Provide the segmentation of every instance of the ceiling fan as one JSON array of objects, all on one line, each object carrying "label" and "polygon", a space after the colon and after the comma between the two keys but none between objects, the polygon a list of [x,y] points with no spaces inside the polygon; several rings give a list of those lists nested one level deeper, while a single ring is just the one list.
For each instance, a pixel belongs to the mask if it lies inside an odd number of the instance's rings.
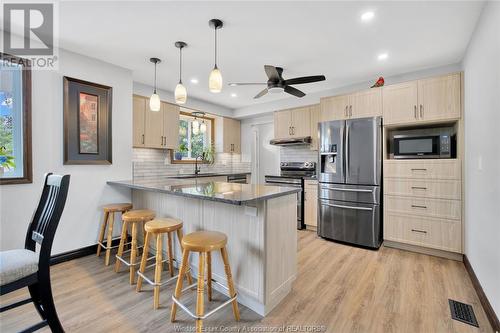
[{"label": "ceiling fan", "polygon": [[310,83],[314,82],[323,81],[326,79],[324,75],[309,76],[293,78],[284,80],[282,76],[283,68],[279,67],[275,67],[270,65],[265,65],[264,68],[268,79],[267,83],[228,83],[231,86],[258,85],[265,85],[267,84],[267,88],[258,93],[254,98],[255,99],[259,98],[267,94],[268,92],[273,93],[285,92],[292,95],[300,98],[306,95],[305,93],[291,86],[292,85]]}]

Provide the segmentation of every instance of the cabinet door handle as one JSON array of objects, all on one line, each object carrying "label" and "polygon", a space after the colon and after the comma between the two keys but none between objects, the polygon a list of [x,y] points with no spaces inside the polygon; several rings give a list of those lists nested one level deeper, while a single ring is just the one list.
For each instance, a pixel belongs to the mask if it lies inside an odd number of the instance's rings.
[{"label": "cabinet door handle", "polygon": [[291,135],[291,127],[289,127],[289,135]]},{"label": "cabinet door handle", "polygon": [[413,186],[410,188],[414,189],[423,190],[427,190],[427,188],[425,187],[421,187]]},{"label": "cabinet door handle", "polygon": [[352,117],[352,105],[350,105],[349,110],[349,117]]},{"label": "cabinet door handle", "polygon": [[423,106],[424,105],[420,104],[420,118],[423,118]]},{"label": "cabinet door handle", "polygon": [[427,171],[427,169],[425,168],[413,168],[410,170],[415,171]]},{"label": "cabinet door handle", "polygon": [[414,105],[414,118],[417,119],[417,107],[418,106]]},{"label": "cabinet door handle", "polygon": [[145,142],[145,136],[146,135],[142,134],[142,144],[146,143]]},{"label": "cabinet door handle", "polygon": [[427,206],[419,205],[411,205],[412,208],[420,208],[427,209]]},{"label": "cabinet door handle", "polygon": [[345,117],[349,116],[348,115],[348,106],[346,105],[344,113]]},{"label": "cabinet door handle", "polygon": [[427,232],[427,231],[415,229],[411,229],[412,232],[424,233],[425,235]]},{"label": "cabinet door handle", "polygon": [[292,126],[292,135],[295,135],[295,127]]},{"label": "cabinet door handle", "polygon": [[163,145],[166,146],[166,137],[163,137]]}]

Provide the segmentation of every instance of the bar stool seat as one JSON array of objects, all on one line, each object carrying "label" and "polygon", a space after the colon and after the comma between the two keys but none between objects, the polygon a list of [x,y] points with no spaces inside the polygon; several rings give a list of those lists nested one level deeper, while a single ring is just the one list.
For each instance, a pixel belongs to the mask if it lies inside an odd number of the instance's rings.
[{"label": "bar stool seat", "polygon": [[[112,246],[112,238],[113,230],[115,219],[115,213],[119,213],[123,214],[132,209],[132,203],[111,203],[113,204],[108,204],[102,207],[104,214],[104,221],[101,226],[98,239],[97,256],[100,256],[101,251],[103,248],[106,252],[105,257],[105,265],[108,266],[109,264],[111,249],[118,247],[119,246]],[[103,242],[106,235],[106,243]],[[107,229],[107,236],[106,234]]]},{"label": "bar stool seat", "polygon": [[[156,214],[153,210],[145,209],[137,209],[135,210],[131,210],[123,214],[122,217],[123,223],[119,247],[116,256],[115,272],[119,271],[121,263],[123,263],[129,267],[129,278],[130,284],[134,284],[135,280],[135,274],[136,272],[135,267],[138,263],[136,261],[137,253],[139,248],[143,246],[138,247],[137,240],[137,225],[140,224],[143,229],[144,227],[144,223],[154,219]],[[123,258],[124,248],[127,236],[127,225],[131,223],[131,238],[130,261],[128,261]]]},{"label": "bar stool seat", "polygon": [[182,241],[183,248],[195,252],[208,252],[221,249],[227,244],[227,237],[224,233],[212,231],[199,231],[185,235]]},{"label": "bar stool seat", "polygon": [[[221,232],[209,231],[197,231],[184,236],[181,243],[183,250],[182,263],[180,268],[174,295],[172,295],[171,322],[175,321],[177,306],[178,306],[196,320],[196,332],[202,332],[202,321],[228,304],[232,304],[233,313],[236,321],[240,318],[237,300],[237,295],[232,277],[227,250],[226,251],[227,236]],[[205,265],[207,272],[207,278],[206,282],[207,288],[208,300],[212,301],[212,281],[228,291],[229,299],[208,313],[204,314],[204,296],[203,291],[205,283]],[[227,287],[217,281],[212,279],[211,251],[220,250],[225,272],[226,273]],[[183,281],[182,277],[189,267],[189,252],[199,252],[198,267],[198,274],[197,283],[190,285],[183,289]],[[192,313],[185,305],[180,302],[181,294],[197,285],[196,314]]]},{"label": "bar stool seat", "polygon": [[[165,284],[175,280],[178,276],[174,276],[174,268],[173,263],[175,260],[173,255],[172,242],[172,234],[176,231],[179,244],[182,248],[181,242],[183,237],[182,232],[183,221],[173,218],[156,218],[145,223],[144,228],[146,232],[144,243],[144,247],[140,267],[137,273],[138,277],[136,289],[137,292],[141,291],[143,279],[154,288],[154,300],[153,305],[154,309],[158,309],[160,302],[160,287]],[[149,246],[149,242],[156,237],[156,255],[148,258]],[[168,262],[170,277],[162,283],[161,278],[164,262]],[[163,235],[167,233],[167,242],[168,258],[162,261],[163,251]],[[145,275],[145,269],[155,266],[154,282]],[[189,285],[193,282],[189,271],[186,271],[186,275]],[[147,261],[155,258],[155,264],[147,265]]]}]

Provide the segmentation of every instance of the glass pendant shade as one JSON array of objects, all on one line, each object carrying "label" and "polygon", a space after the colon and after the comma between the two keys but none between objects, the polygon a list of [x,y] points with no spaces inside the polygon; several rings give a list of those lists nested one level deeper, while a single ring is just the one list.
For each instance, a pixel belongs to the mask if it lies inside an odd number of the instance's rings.
[{"label": "glass pendant shade", "polygon": [[221,92],[222,88],[223,82],[222,76],[220,71],[217,67],[213,67],[215,68],[211,71],[209,78],[209,88],[210,92],[214,93],[218,93]]},{"label": "glass pendant shade", "polygon": [[150,110],[153,111],[157,112],[160,111],[161,104],[159,95],[155,92],[151,95],[149,103],[150,106]]},{"label": "glass pendant shade", "polygon": [[200,125],[198,121],[199,120],[194,120],[192,123],[192,133],[196,135],[198,134],[200,129]]},{"label": "glass pendant shade", "polygon": [[207,126],[205,122],[203,121],[200,126],[200,131],[201,133],[205,133],[207,129]]},{"label": "glass pendant shade", "polygon": [[175,100],[177,104],[185,104],[187,99],[187,93],[186,89],[181,82],[176,85],[175,92]]}]

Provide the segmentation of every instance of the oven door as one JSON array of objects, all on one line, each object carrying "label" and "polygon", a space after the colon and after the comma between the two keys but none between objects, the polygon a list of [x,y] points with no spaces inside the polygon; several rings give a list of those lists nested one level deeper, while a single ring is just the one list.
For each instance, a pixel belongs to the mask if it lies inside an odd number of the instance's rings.
[{"label": "oven door", "polygon": [[416,158],[440,158],[440,135],[418,136],[414,136],[398,135],[393,137],[393,151],[395,159]]},{"label": "oven door", "polygon": [[297,229],[304,229],[305,225],[303,222],[303,214],[304,210],[303,203],[303,185],[302,186],[303,181],[302,179],[294,178],[295,179],[290,178],[286,178],[269,176],[265,176],[265,181],[266,185],[275,186],[293,187],[297,187],[302,189],[301,191],[297,193]]}]

